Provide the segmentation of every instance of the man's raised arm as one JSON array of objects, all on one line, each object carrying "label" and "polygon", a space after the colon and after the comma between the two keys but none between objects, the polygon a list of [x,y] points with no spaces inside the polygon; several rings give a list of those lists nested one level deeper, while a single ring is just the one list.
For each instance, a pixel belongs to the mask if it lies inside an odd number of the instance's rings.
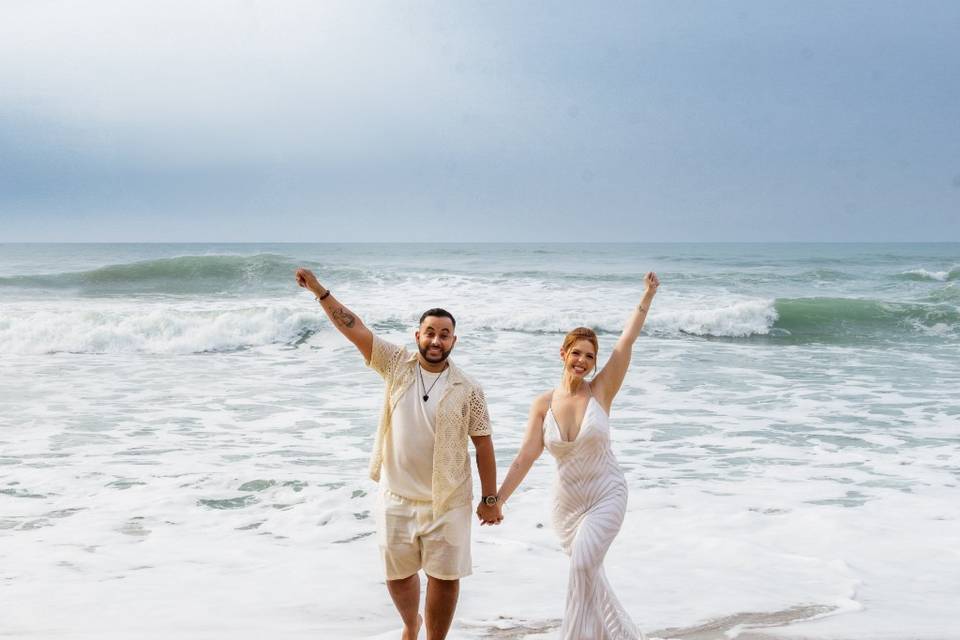
[{"label": "man's raised arm", "polygon": [[320,284],[315,275],[309,269],[301,268],[296,271],[296,278],[298,285],[307,289],[312,292],[336,328],[359,349],[365,360],[369,362],[371,357],[373,344],[373,334],[356,315],[338,301],[327,288]]}]

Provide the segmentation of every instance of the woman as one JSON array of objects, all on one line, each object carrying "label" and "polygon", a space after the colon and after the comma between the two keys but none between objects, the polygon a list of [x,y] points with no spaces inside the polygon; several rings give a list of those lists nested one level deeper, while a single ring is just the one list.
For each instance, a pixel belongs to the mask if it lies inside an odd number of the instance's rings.
[{"label": "woman", "polygon": [[565,612],[561,632],[563,640],[634,640],[642,636],[614,595],[606,579],[602,566],[603,558],[622,524],[627,501],[627,483],[611,449],[608,419],[611,404],[621,386],[631,359],[631,351],[659,285],[656,275],[651,271],[645,277],[645,290],[642,300],[629,319],[606,365],[589,381],[585,378],[596,366],[598,343],[594,331],[581,327],[567,333],[560,352],[564,370],[560,386],[536,398],[532,404],[523,443],[499,491],[500,501],[506,502],[545,447],[556,457],[558,469],[553,513],[554,525],[571,562]]}]

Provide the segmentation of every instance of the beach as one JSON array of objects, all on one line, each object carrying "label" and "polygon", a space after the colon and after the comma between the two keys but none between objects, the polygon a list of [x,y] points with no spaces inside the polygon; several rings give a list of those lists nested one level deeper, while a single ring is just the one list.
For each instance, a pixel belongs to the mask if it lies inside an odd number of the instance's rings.
[{"label": "beach", "polygon": [[[384,587],[371,511],[377,485],[367,478],[367,463],[382,401],[383,384],[293,279],[294,268],[306,265],[379,336],[409,346],[421,311],[442,305],[458,319],[454,360],[483,385],[489,405],[501,479],[518,448],[532,397],[558,383],[561,335],[579,324],[599,331],[601,364],[642,291],[643,273],[654,269],[663,282],[611,416],[613,447],[630,486],[624,527],[605,560],[607,575],[628,612],[649,637],[852,640],[960,639],[955,605],[960,587],[960,244],[262,244],[0,244],[0,637],[35,638],[399,638],[399,621]],[[451,639],[552,637],[562,616],[568,564],[549,522],[554,461],[545,453],[506,507],[501,527],[474,527],[474,575],[464,579]]]}]

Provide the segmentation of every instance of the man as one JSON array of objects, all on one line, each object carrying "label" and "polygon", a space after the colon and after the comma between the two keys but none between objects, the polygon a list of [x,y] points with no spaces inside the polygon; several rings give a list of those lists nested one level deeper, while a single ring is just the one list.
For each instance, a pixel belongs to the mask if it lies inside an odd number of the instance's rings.
[{"label": "man", "polygon": [[472,482],[467,444],[468,437],[473,441],[483,497],[475,511],[482,524],[499,524],[502,516],[496,493],[496,465],[486,402],[481,388],[448,359],[457,340],[454,317],[442,308],[425,311],[415,334],[418,352],[414,353],[376,337],[353,312],[340,303],[310,270],[300,268],[295,274],[298,284],[312,292],[336,328],[359,349],[367,364],[384,378],[386,386],[385,400],[370,463],[370,477],[381,484],[376,510],[376,521],[388,590],[404,624],[403,640],[415,640],[423,620],[419,614],[420,586],[419,570],[423,569],[428,578],[425,609],[427,640],[443,640],[449,631],[459,594],[459,579],[472,573],[470,545]]}]

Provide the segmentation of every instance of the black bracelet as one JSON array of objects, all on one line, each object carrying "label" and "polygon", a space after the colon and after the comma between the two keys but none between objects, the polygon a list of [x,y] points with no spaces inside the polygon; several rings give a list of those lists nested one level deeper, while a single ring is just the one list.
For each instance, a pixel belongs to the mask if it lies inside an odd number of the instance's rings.
[{"label": "black bracelet", "polygon": [[321,296],[317,297],[318,302],[321,302],[328,297],[331,293],[331,292],[328,288]]}]

